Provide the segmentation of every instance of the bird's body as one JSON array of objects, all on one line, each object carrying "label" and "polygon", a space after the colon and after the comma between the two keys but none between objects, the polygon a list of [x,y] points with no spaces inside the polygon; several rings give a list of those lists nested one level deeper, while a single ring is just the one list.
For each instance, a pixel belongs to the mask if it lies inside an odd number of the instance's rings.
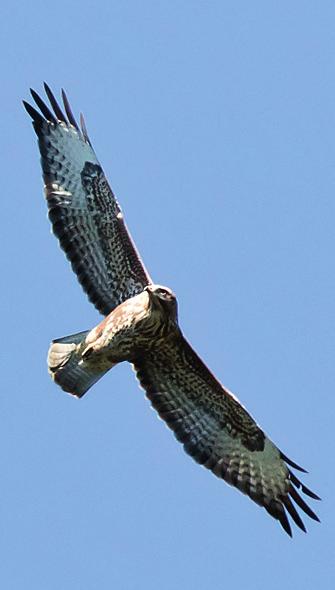
[{"label": "bird's body", "polygon": [[[116,364],[126,361],[133,363],[151,351],[156,354],[162,346],[180,337],[180,330],[177,322],[176,303],[175,295],[167,288],[157,285],[150,285],[141,293],[127,300],[118,306],[99,324],[90,331],[67,337],[53,342],[50,348],[48,358],[49,371],[53,379],[65,390],[80,397],[84,394],[91,385],[90,380],[83,377],[89,374],[102,375]],[[74,373],[68,370],[69,352],[73,360],[75,356],[79,368],[86,373]]]},{"label": "bird's body", "polygon": [[25,106],[32,119],[39,143],[49,215],[54,231],[88,297],[106,318],[93,329],[53,341],[49,351],[48,361],[50,376],[66,391],[80,398],[110,369],[120,362],[127,361],[133,365],[140,383],[154,407],[190,455],[216,475],[246,494],[280,522],[287,533],[291,535],[287,511],[301,530],[306,529],[291,499],[313,520],[319,519],[297,492],[296,487],[311,498],[318,499],[292,472],[288,466],[304,471],[279,450],[236,398],[215,378],[184,337],[178,322],[176,297],[169,288],[154,284],[143,264],[124,222],[122,213],[92,148],[83,119],[79,128],[74,118],[65,94],[63,94],[65,116],[50,89],[44,85],[53,111],[32,91],[33,97],[42,114],[26,102]]}]

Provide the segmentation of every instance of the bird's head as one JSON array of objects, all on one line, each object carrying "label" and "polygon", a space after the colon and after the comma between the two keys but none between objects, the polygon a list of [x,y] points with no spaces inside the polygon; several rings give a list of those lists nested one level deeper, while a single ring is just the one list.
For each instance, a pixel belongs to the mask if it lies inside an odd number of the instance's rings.
[{"label": "bird's head", "polygon": [[153,309],[158,311],[166,317],[176,323],[177,323],[177,301],[175,296],[171,289],[160,285],[151,284],[146,286],[144,290],[148,293],[149,297],[150,303]]}]

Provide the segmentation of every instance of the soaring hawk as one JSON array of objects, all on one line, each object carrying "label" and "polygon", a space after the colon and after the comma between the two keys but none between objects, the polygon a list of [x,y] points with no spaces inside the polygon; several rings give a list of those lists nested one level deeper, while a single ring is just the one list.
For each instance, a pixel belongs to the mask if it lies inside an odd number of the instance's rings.
[{"label": "soaring hawk", "polygon": [[292,535],[287,513],[304,532],[305,528],[292,500],[313,520],[319,519],[299,494],[297,488],[312,499],[320,499],[295,476],[289,467],[305,471],[282,453],[267,436],[233,394],[224,388],[204,364],[183,336],[178,321],[176,297],[170,289],[154,284],[143,264],[124,222],[122,212],[93,150],[82,115],[78,126],[63,90],[62,95],[64,110],[57,102],[49,87],[44,84],[51,108],[32,89],[31,94],[39,110],[24,102],[38,138],[49,216],[55,233],[89,299],[105,317],[95,329],[52,341],[48,357],[49,373],[61,388],[79,398],[115,364],[126,360],[133,365],[139,380],[153,406],[183,445],[186,452],[216,475],[246,494],[279,522],[288,534]]}]

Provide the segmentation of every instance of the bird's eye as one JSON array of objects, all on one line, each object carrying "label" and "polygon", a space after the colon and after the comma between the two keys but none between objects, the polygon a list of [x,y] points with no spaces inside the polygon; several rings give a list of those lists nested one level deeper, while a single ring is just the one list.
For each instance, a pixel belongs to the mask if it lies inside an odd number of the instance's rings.
[{"label": "bird's eye", "polygon": [[171,295],[170,292],[163,288],[158,288],[156,291],[156,293],[160,298],[165,299],[171,299]]}]

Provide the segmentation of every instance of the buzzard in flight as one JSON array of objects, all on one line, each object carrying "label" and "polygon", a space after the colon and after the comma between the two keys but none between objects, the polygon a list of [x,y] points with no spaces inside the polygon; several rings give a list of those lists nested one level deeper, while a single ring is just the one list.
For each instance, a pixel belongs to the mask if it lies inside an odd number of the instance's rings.
[{"label": "buzzard in flight", "polygon": [[49,216],[55,233],[89,299],[106,318],[91,331],[86,331],[53,341],[49,350],[48,365],[51,376],[63,390],[80,397],[113,366],[125,360],[134,366],[138,378],[153,406],[183,445],[186,452],[216,475],[246,494],[279,522],[288,534],[292,535],[287,513],[304,532],[305,527],[292,501],[313,520],[319,519],[298,493],[297,488],[312,499],[320,499],[302,483],[290,468],[305,471],[288,458],[276,447],[232,393],[223,387],[198,356],[184,337],[178,322],[176,297],[169,288],[154,284],[145,268],[124,222],[122,212],[93,150],[82,115],[79,127],[72,113],[66,94],[62,91],[63,107],[59,105],[49,87],[44,85],[50,108],[33,89],[31,94],[39,110],[24,102],[38,138]]}]

